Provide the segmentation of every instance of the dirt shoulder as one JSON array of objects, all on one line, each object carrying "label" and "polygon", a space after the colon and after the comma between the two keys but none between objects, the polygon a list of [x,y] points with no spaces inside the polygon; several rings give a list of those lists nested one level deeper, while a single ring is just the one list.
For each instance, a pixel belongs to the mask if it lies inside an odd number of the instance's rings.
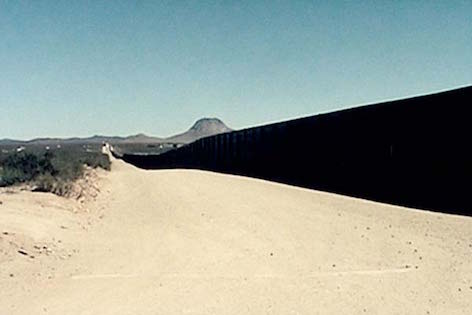
[{"label": "dirt shoulder", "polygon": [[83,177],[74,184],[74,188],[67,197],[60,197],[52,193],[34,192],[30,191],[31,187],[21,186],[2,188],[0,192],[0,278],[2,284],[1,294],[2,300],[15,292],[22,295],[29,285],[36,285],[55,278],[57,268],[79,253],[76,243],[103,215],[103,200],[109,190],[106,171],[88,169]]}]

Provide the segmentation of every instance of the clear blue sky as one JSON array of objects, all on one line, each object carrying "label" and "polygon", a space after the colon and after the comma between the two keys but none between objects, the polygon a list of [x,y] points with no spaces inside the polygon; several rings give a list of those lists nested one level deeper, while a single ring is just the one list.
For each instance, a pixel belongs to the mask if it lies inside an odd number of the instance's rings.
[{"label": "clear blue sky", "polygon": [[96,134],[124,135],[142,132],[158,136],[166,136],[185,130],[197,119],[204,116],[219,117],[231,127],[236,129],[380,101],[472,84],[472,1],[168,1],[15,1],[0,0],[0,137],[25,139],[41,136],[84,136]]}]

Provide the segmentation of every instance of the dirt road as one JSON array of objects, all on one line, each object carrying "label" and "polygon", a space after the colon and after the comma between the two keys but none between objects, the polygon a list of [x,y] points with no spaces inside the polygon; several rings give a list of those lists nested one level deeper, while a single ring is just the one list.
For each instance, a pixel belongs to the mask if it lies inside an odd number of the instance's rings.
[{"label": "dirt road", "polygon": [[0,195],[0,249],[0,314],[325,314],[470,314],[472,310],[472,219],[402,208],[248,178],[189,170],[143,171],[114,160],[111,171],[103,180],[100,197],[89,205],[89,212],[71,213],[62,199],[39,194]]}]

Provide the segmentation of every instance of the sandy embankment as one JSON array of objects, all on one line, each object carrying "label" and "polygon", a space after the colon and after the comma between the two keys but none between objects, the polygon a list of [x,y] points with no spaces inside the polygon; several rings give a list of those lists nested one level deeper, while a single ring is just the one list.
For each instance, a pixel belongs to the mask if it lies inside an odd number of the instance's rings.
[{"label": "sandy embankment", "polygon": [[[112,171],[102,180],[101,193],[96,200],[87,205],[90,212],[73,213],[67,200],[44,194],[0,195],[0,250],[0,314],[324,314],[471,314],[472,307],[472,219],[402,208],[247,178],[189,170],[143,171],[119,161],[114,161]],[[22,245],[27,251],[27,256],[17,252]]]}]

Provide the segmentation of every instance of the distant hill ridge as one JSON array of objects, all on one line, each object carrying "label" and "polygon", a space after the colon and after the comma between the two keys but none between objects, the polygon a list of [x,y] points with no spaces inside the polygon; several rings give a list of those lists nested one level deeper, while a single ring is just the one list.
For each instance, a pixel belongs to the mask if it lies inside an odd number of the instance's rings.
[{"label": "distant hill ridge", "polygon": [[0,139],[0,145],[25,145],[29,144],[44,145],[69,144],[92,143],[98,143],[107,142],[115,144],[124,143],[190,143],[203,137],[209,136],[221,133],[232,131],[233,130],[228,127],[218,118],[203,118],[196,121],[192,127],[186,132],[166,138],[155,137],[146,135],[142,133],[125,137],[113,136],[95,135],[91,137],[81,138],[77,137],[61,139],[63,138],[39,138],[23,141],[24,140]]},{"label": "distant hill ridge", "polygon": [[170,142],[181,143],[190,143],[204,137],[210,136],[218,134],[233,131],[223,123],[220,119],[216,118],[202,118],[194,123],[194,125],[187,131],[181,134],[167,138],[166,140]]}]

